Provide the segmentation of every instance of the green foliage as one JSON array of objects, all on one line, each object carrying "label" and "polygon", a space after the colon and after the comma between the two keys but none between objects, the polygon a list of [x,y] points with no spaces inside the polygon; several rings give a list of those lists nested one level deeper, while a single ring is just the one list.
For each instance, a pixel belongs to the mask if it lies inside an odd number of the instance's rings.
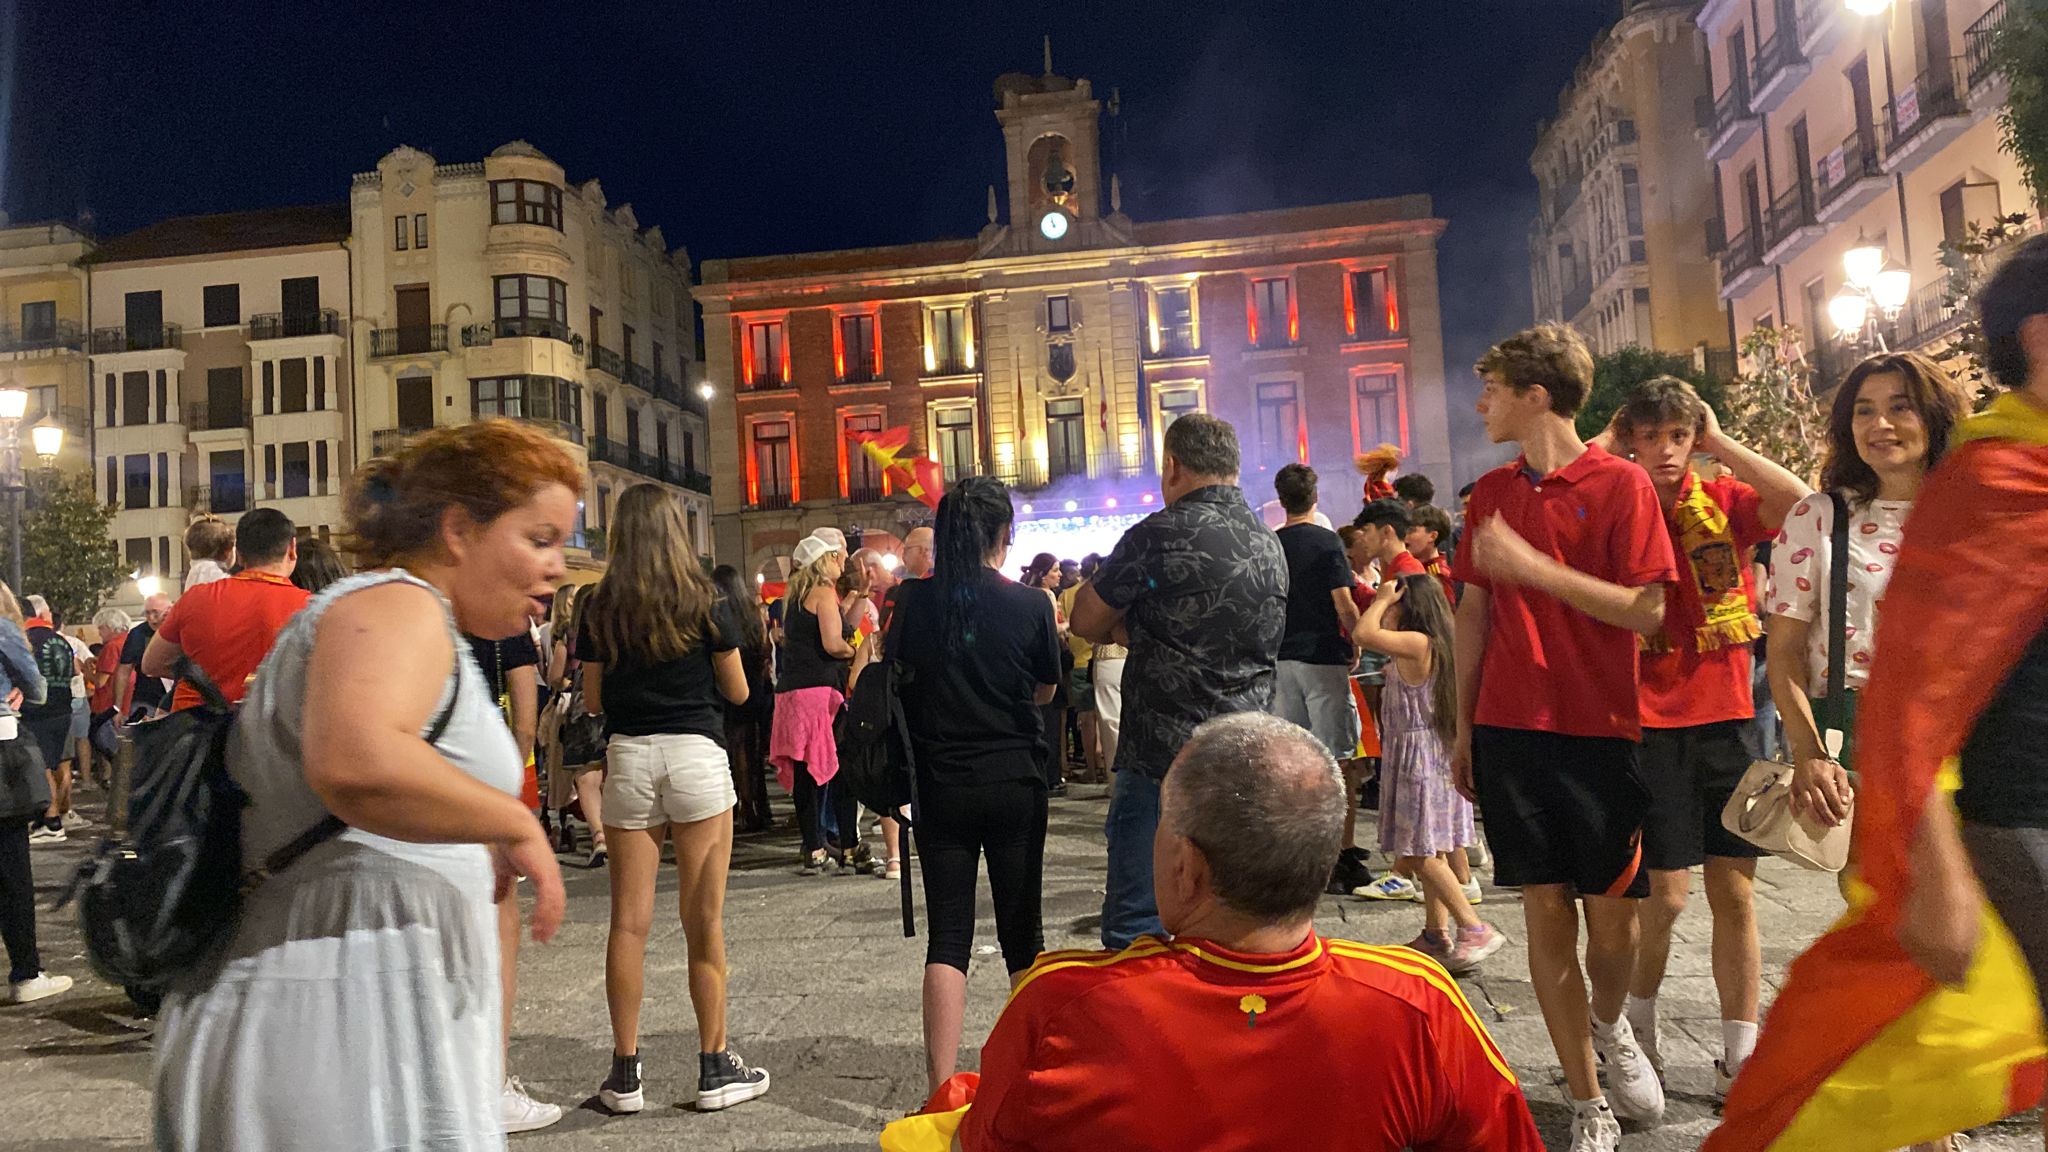
[{"label": "green foliage", "polygon": [[1607,427],[1614,414],[1639,384],[1654,377],[1669,375],[1689,382],[1720,418],[1726,419],[1726,400],[1723,384],[1695,368],[1690,355],[1667,353],[1632,345],[1595,359],[1594,387],[1575,417],[1575,424],[1582,438],[1591,439]]},{"label": "green foliage", "polygon": [[1961,312],[1961,321],[1940,348],[1930,354],[1942,366],[1975,397],[1978,409],[1987,404],[1998,389],[1985,368],[1986,349],[1980,321],[1972,300],[2010,244],[2031,234],[2029,215],[2018,212],[1996,219],[1986,226],[1972,221],[1962,241],[1941,243],[1940,259],[1946,271],[1945,300],[1948,306]]},{"label": "green foliage", "polygon": [[[41,593],[68,623],[84,623],[129,574],[109,533],[114,509],[100,502],[88,477],[66,478],[52,468],[33,471],[28,479],[27,508],[22,521],[22,566],[24,587],[16,590],[17,594]],[[0,574],[12,571],[11,545],[4,526],[0,526]]]},{"label": "green foliage", "polygon": [[1818,475],[1827,432],[1826,414],[1812,392],[1799,329],[1789,326],[1782,329],[1756,328],[1740,344],[1741,370],[1727,386],[1727,411],[1722,420],[1726,431],[1739,442],[1810,481]]},{"label": "green foliage", "polygon": [[1991,48],[1992,65],[2008,81],[2008,98],[1998,117],[2003,147],[2016,158],[2036,203],[2048,203],[2048,0],[2008,0],[2009,13]]}]

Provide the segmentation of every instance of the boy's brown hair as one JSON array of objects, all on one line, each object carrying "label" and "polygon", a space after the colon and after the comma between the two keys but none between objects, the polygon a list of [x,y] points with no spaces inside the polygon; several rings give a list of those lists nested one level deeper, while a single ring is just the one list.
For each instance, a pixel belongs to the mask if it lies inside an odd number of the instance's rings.
[{"label": "boy's brown hair", "polygon": [[1670,424],[1691,424],[1697,438],[1705,433],[1708,406],[1689,383],[1668,375],[1661,375],[1641,382],[1619,408],[1614,419],[1614,432],[1624,445],[1638,430]]},{"label": "boy's brown hair", "polygon": [[1592,390],[1594,367],[1591,352],[1576,330],[1560,322],[1546,322],[1521,331],[1493,346],[1474,366],[1480,375],[1498,374],[1503,382],[1520,394],[1535,386],[1543,386],[1550,395],[1552,412],[1567,419],[1574,416]]},{"label": "boy's brown hair", "polygon": [[190,523],[184,535],[185,550],[192,560],[208,559],[224,565],[232,554],[235,541],[235,527],[216,516],[204,515]]}]

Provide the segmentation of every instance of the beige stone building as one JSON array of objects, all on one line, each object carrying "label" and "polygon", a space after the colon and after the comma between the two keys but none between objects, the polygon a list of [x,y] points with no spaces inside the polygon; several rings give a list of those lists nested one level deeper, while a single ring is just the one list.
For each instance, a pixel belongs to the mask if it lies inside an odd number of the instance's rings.
[{"label": "beige stone building", "polygon": [[610,206],[596,180],[570,185],[561,167],[529,144],[515,141],[478,163],[440,164],[424,152],[400,146],[354,180],[352,191],[355,345],[359,424],[355,461],[387,451],[411,431],[488,416],[514,417],[544,428],[591,468],[582,529],[571,563],[593,579],[604,557],[604,537],[618,493],[636,482],[659,482],[682,498],[699,553],[711,554],[710,482],[687,253],[669,249],[659,227],[642,229],[629,205]]},{"label": "beige stone building", "polygon": [[1540,209],[1529,236],[1536,319],[1564,319],[1580,330],[1598,354],[1635,344],[1671,352],[1714,348],[1716,365],[1725,363],[1729,337],[1716,294],[1716,271],[1708,252],[1707,225],[1717,214],[1712,173],[1695,130],[1696,107],[1707,95],[1706,43],[1691,19],[1699,0],[1629,0],[1619,21],[1598,39],[1559,100],[1557,117],[1544,125],[1530,163],[1540,185]]},{"label": "beige stone building", "polygon": [[0,388],[22,389],[30,395],[20,438],[24,467],[38,466],[26,428],[39,423],[61,426],[65,434],[61,453],[55,463],[68,473],[84,473],[92,467],[91,426],[88,418],[87,277],[80,263],[91,243],[81,232],[61,223],[0,227]]},{"label": "beige stone building", "polygon": [[1910,274],[1910,291],[1899,314],[1877,325],[1892,348],[1921,347],[1941,340],[1961,321],[1945,300],[1939,245],[2002,213],[2032,210],[2016,164],[2000,147],[1995,114],[2005,99],[2006,81],[1989,67],[1990,38],[2007,14],[2007,0],[1831,0],[1707,0],[1697,18],[1710,46],[1714,94],[1704,128],[1725,224],[1720,293],[1736,335],[1761,325],[1797,325],[1825,388],[1870,344],[1833,333],[1827,309],[1847,281],[1844,254],[1862,242],[1882,247],[1892,268]]},{"label": "beige stone building", "polygon": [[1176,220],[1137,221],[1124,213],[1115,176],[1104,171],[1096,144],[1100,110],[1088,81],[1049,74],[998,79],[995,115],[1007,153],[1006,215],[992,188],[980,235],[890,247],[707,261],[696,296],[703,307],[712,401],[714,491],[720,556],[772,582],[801,534],[830,525],[886,546],[929,514],[869,462],[848,435],[907,427],[912,446],[939,461],[949,479],[977,472],[1001,477],[1019,491],[1018,554],[1042,545],[1067,556],[1106,550],[1157,495],[1157,463],[1164,427],[1186,411],[1209,411],[1235,423],[1244,453],[1244,489],[1255,504],[1272,499],[1272,473],[1289,462],[1309,462],[1323,474],[1323,507],[1347,519],[1360,504],[1353,455],[1387,441],[1405,448],[1408,469],[1452,480],[1435,248],[1444,225],[1423,196]]},{"label": "beige stone building", "polygon": [[[346,206],[334,204],[175,218],[108,240],[86,257],[91,298],[91,416],[96,483],[117,510],[111,532],[133,572],[161,578],[166,591],[177,593],[188,563],[181,537],[192,514],[210,511],[231,520],[258,504],[279,508],[307,533],[330,537],[341,525],[341,491],[354,444],[348,324],[349,224]],[[129,582],[111,600],[132,607],[140,598]]]}]

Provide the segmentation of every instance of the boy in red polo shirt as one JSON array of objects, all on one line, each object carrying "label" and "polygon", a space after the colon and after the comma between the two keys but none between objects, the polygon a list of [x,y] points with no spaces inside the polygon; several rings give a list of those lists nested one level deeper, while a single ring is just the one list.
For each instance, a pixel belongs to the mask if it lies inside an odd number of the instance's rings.
[{"label": "boy in red polo shirt", "polygon": [[[1774,536],[1792,507],[1812,491],[1799,477],[1732,440],[1688,383],[1660,376],[1639,385],[1595,444],[1629,455],[1649,475],[1662,509],[1680,575],[1669,596],[1662,632],[1644,640],[1641,666],[1642,774],[1652,796],[1643,839],[1643,862],[1650,872],[1650,897],[1639,906],[1640,944],[1625,1013],[1638,1042],[1661,1075],[1655,1000],[1665,972],[1673,925],[1687,903],[1692,867],[1702,865],[1713,919],[1712,951],[1721,1009],[1724,1052],[1716,1064],[1721,1095],[1755,1045],[1762,967],[1751,889],[1760,849],[1722,828],[1719,815],[1751,761],[1741,735],[1752,715],[1752,642],[1762,634],[1750,558],[1756,546]],[[1695,452],[1709,454],[1732,469],[1733,478],[1704,479],[1690,466]]]},{"label": "boy in red polo shirt", "polygon": [[[258,508],[243,515],[236,527],[236,550],[243,566],[236,575],[191,589],[176,604],[145,651],[141,665],[144,676],[173,677],[180,655],[188,655],[231,703],[237,703],[286,622],[312,598],[310,593],[291,584],[290,576],[297,562],[296,531],[291,521],[276,509]],[[202,702],[199,693],[182,679],[175,688],[172,711],[194,707]]]},{"label": "boy in red polo shirt", "polygon": [[[1592,386],[1593,360],[1581,338],[1565,325],[1545,323],[1491,348],[1476,367],[1484,382],[1477,407],[1492,442],[1519,442],[1522,456],[1478,480],[1454,571],[1466,588],[1457,610],[1458,736],[1451,763],[1459,789],[1482,806],[1498,884],[1522,887],[1532,981],[1575,1104],[1573,1152],[1607,1152],[1620,1140],[1616,1114],[1650,1123],[1662,1117],[1663,1090],[1622,1013],[1636,948],[1635,902],[1649,891],[1640,862],[1642,825],[1650,800],[1638,770],[1637,638],[1663,628],[1665,586],[1678,576],[1655,490],[1642,469],[1580,439],[1571,420]],[[1611,1108],[1597,1081],[1595,1046],[1606,1059],[1614,1102]],[[1577,952],[1579,902],[1584,902],[1588,941],[1584,970]]]}]

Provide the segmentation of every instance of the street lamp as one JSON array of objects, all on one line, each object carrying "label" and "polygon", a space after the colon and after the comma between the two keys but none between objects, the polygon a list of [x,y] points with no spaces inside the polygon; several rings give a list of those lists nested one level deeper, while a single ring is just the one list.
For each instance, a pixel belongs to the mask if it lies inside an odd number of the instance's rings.
[{"label": "street lamp", "polygon": [[715,388],[713,384],[708,381],[701,383],[698,390],[701,398],[707,403],[711,401],[715,394]]},{"label": "street lamp", "polygon": [[1880,323],[1888,324],[1897,319],[1911,296],[1911,271],[1892,260],[1882,246],[1866,241],[1859,236],[1858,243],[1844,254],[1845,285],[1827,304],[1828,318],[1840,338],[1858,345],[1870,345],[1888,352]]},{"label": "street lamp", "polygon": [[[4,460],[0,460],[0,489],[9,495],[10,583],[17,595],[22,594],[22,563],[21,522],[24,511],[26,488],[20,460],[20,439],[21,423],[26,414],[29,396],[25,390],[17,388],[0,389],[0,447],[4,447]],[[63,432],[60,426],[36,427],[31,434],[34,449],[46,465],[52,462],[61,448]]]}]

